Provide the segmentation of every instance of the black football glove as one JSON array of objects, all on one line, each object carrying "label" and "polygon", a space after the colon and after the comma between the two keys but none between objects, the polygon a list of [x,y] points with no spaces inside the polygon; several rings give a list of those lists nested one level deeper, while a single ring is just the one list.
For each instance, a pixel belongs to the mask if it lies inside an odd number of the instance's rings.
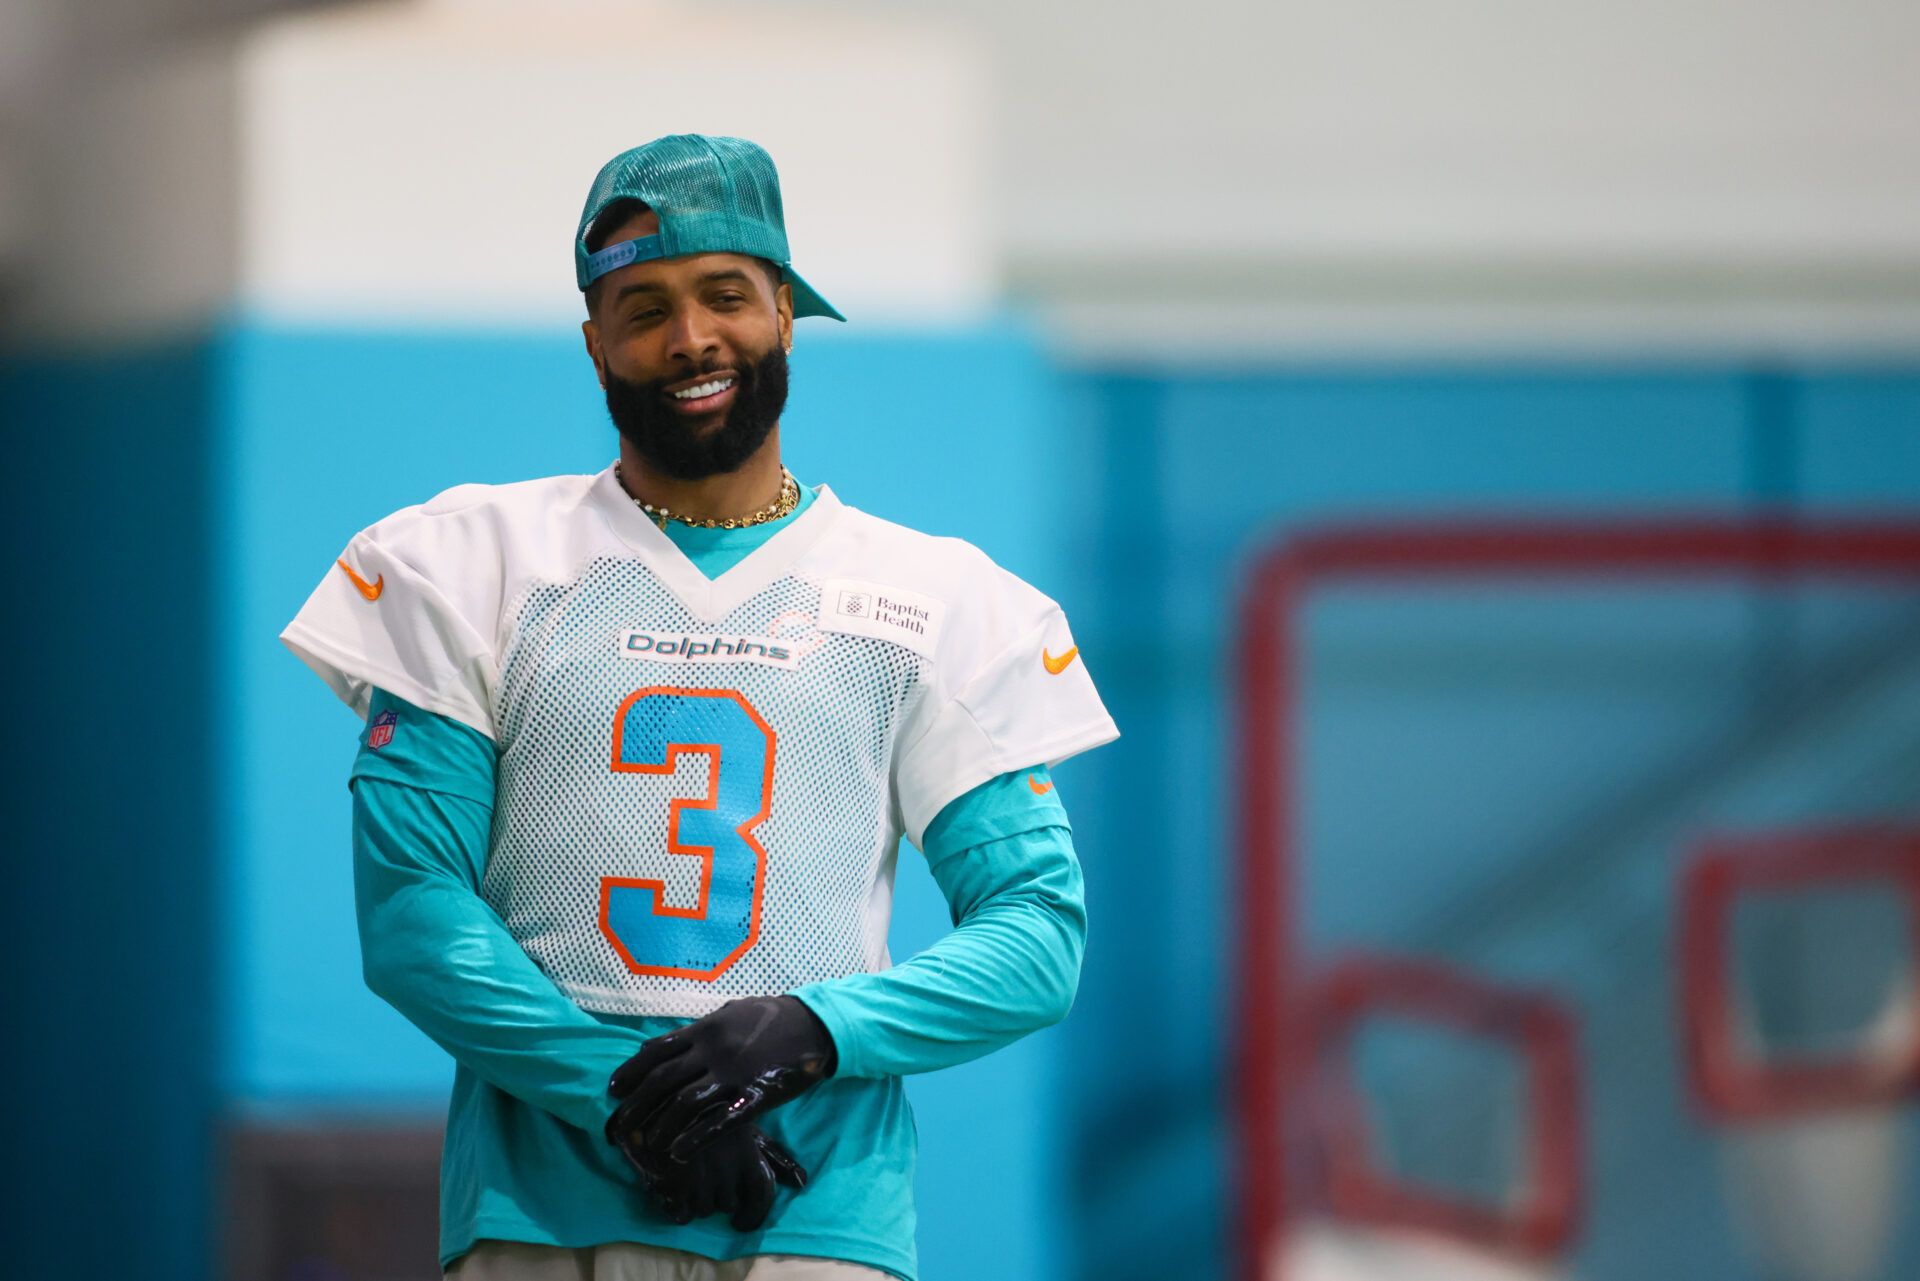
[{"label": "black football glove", "polygon": [[736,1127],[685,1162],[673,1160],[636,1130],[619,1131],[611,1117],[605,1135],[622,1153],[669,1218],[680,1225],[715,1214],[728,1214],[734,1230],[747,1233],[760,1227],[771,1210],[779,1185],[801,1191],[809,1181],[806,1172],[784,1147],[751,1123]]},{"label": "black football glove", "polygon": [[609,1092],[623,1100],[609,1121],[609,1134],[643,1132],[649,1147],[681,1162],[759,1114],[785,1103],[832,1074],[838,1062],[835,1047],[826,1027],[804,1003],[791,996],[737,999],[691,1024],[650,1040],[612,1075]]}]

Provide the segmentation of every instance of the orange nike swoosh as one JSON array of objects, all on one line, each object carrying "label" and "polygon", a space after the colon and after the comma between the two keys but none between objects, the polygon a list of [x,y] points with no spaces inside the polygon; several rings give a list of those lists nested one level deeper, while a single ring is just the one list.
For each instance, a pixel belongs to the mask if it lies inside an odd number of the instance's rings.
[{"label": "orange nike swoosh", "polygon": [[1038,780],[1036,775],[1030,774],[1028,780],[1029,788],[1037,795],[1045,795],[1051,791],[1055,785],[1052,781],[1042,783]]},{"label": "orange nike swoosh", "polygon": [[1059,675],[1073,662],[1079,652],[1076,645],[1057,658],[1043,648],[1043,664],[1048,673],[1052,675]]},{"label": "orange nike swoosh", "polygon": [[374,582],[369,583],[352,568],[344,559],[340,558],[336,563],[346,574],[363,597],[369,601],[376,601],[382,593],[384,585],[384,574],[379,575]]}]

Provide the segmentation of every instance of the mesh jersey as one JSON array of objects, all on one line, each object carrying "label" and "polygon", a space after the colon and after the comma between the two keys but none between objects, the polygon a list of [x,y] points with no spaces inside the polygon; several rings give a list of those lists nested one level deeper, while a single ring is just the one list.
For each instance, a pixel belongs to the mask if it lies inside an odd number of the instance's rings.
[{"label": "mesh jersey", "polygon": [[495,812],[483,892],[519,944],[577,1004],[611,1014],[699,1016],[730,1000],[885,967],[895,847],[903,831],[916,842],[942,805],[1005,771],[1058,760],[1116,735],[1056,605],[961,541],[924,536],[841,505],[824,487],[812,505],[735,567],[710,582],[626,498],[609,471],[502,486],[462,486],[358,534],[281,638],[363,716],[374,685],[487,733],[499,751]]}]

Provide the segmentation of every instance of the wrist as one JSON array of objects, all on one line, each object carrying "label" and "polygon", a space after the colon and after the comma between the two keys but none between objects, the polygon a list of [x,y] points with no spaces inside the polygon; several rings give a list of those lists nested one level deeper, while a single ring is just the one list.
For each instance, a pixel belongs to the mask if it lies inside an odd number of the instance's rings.
[{"label": "wrist", "polygon": [[839,1065],[838,1047],[830,1028],[815,1010],[805,1001],[794,995],[781,995],[777,1000],[792,1010],[796,1028],[804,1028],[809,1044],[806,1066],[809,1073],[819,1079],[826,1079],[835,1075]]}]

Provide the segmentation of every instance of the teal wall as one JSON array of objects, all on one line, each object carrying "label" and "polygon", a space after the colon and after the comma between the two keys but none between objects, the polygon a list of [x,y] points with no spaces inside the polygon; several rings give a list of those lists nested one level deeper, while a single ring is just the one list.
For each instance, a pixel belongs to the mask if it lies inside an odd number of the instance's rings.
[{"label": "teal wall", "polygon": [[0,478],[0,518],[12,580],[0,649],[15,719],[6,743],[5,1025],[7,1049],[5,1271],[18,1277],[113,1277],[127,1272],[182,1281],[206,1275],[219,1069],[227,1028],[218,1011],[224,785],[214,761],[253,731],[221,675],[215,625],[227,596],[210,538],[216,488],[206,466],[218,369],[207,342],[196,339],[98,353],[0,361],[0,415],[8,454]]}]

